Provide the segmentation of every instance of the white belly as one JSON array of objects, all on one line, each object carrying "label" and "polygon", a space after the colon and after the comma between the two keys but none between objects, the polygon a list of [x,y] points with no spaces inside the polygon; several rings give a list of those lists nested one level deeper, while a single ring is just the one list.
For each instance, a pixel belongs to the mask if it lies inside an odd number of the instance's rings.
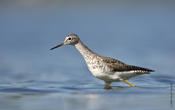
[{"label": "white belly", "polygon": [[118,79],[115,75],[115,79],[111,76],[114,76],[111,74],[114,74],[108,71],[110,71],[108,67],[102,66],[104,67],[95,67],[92,65],[88,65],[88,68],[93,75],[94,76],[97,78],[98,78],[105,81],[119,81],[119,77]]},{"label": "white belly", "polygon": [[136,72],[135,71],[131,71],[119,72],[115,72],[115,73],[107,71],[109,69],[106,67],[107,68],[103,67],[105,68],[100,68],[96,67],[98,68],[93,68],[92,64],[91,66],[89,65],[88,67],[91,72],[95,77],[105,81],[120,81],[120,79],[122,79],[126,80],[132,77],[138,76],[140,74],[136,74]]}]

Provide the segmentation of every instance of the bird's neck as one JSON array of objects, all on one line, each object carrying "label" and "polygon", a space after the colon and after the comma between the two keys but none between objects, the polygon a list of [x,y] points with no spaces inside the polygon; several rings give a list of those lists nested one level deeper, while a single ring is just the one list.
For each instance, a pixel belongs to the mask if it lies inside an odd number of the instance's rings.
[{"label": "bird's neck", "polygon": [[85,59],[86,60],[90,58],[92,58],[90,57],[95,55],[96,54],[85,45],[80,41],[76,44],[75,45],[76,49],[78,50]]}]

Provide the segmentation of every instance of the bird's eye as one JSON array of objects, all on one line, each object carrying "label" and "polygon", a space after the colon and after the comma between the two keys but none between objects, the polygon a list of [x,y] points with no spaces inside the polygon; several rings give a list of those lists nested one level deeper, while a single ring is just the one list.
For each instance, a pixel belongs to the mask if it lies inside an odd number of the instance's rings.
[{"label": "bird's eye", "polygon": [[68,39],[69,40],[71,40],[70,36]]}]

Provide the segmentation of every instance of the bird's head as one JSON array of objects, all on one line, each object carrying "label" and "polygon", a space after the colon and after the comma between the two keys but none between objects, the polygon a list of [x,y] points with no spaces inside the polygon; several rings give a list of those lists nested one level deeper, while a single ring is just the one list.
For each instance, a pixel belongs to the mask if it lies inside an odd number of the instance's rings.
[{"label": "bird's head", "polygon": [[68,35],[67,35],[64,41],[65,42],[63,42],[60,44],[50,49],[51,50],[52,50],[61,46],[66,45],[73,45],[77,44],[80,40],[77,34],[70,34]]}]

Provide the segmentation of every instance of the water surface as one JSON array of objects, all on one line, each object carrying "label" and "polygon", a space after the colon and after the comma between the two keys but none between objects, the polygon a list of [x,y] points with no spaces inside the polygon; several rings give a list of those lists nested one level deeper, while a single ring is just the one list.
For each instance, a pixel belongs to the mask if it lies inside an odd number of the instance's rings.
[{"label": "water surface", "polygon": [[[174,103],[175,67],[174,69],[175,61],[175,43],[174,45],[175,37],[175,2],[170,0],[150,1],[145,0],[141,1],[134,0],[122,1],[124,0],[111,1],[81,1],[77,0],[73,2],[63,0],[53,1],[32,0],[14,1],[7,0],[5,1],[0,1],[0,56],[0,108],[4,110],[32,110],[61,110],[74,109],[78,110],[87,109],[103,110],[110,109],[129,109],[138,110],[143,109],[147,110],[153,109],[155,110],[174,109]],[[71,33],[77,33],[82,41],[90,48],[101,55],[113,57],[125,62],[129,64],[146,67],[156,71],[149,75],[144,75],[128,80],[138,86],[133,88],[121,82],[111,84],[114,89],[108,90],[103,89],[104,82],[93,77],[88,70],[82,57],[72,46],[68,46],[62,47],[53,51],[49,51],[50,48],[62,42],[65,36]]]}]

